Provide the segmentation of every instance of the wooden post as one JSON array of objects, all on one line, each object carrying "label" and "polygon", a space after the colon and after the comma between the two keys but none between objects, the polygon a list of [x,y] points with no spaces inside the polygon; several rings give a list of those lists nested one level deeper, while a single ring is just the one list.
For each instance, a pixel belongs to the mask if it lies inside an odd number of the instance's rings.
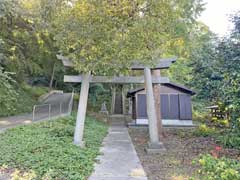
[{"label": "wooden post", "polygon": [[[133,111],[132,105],[133,101],[132,103],[132,98],[127,98],[129,99],[129,103],[127,104],[129,104],[128,115],[132,115]],[[130,88],[132,91],[133,87],[133,84],[131,84]]]},{"label": "wooden post", "polygon": [[[157,121],[157,125],[158,129],[159,139],[162,139],[163,137],[163,129],[162,125],[161,112],[161,104],[160,89],[161,85],[159,84],[154,84],[153,86],[154,96],[156,111]],[[158,77],[162,76],[161,75],[160,70],[153,70],[153,76]]]},{"label": "wooden post", "polygon": [[115,85],[113,85],[112,90],[112,97],[111,110],[111,114],[114,114],[115,110],[115,101],[116,93],[116,89]]},{"label": "wooden post", "polygon": [[126,110],[125,97],[125,92],[124,85],[121,85],[121,91],[122,95],[121,93],[122,97],[122,111],[123,115],[126,115]]},{"label": "wooden post", "polygon": [[153,91],[153,87],[150,68],[146,68],[144,69],[145,81],[146,90],[147,106],[147,111],[149,126],[149,131],[150,139],[149,146],[147,150],[148,153],[155,153],[160,151],[158,150],[164,149],[163,144],[159,142],[158,130],[157,125],[157,121],[155,105],[154,100]]},{"label": "wooden post", "polygon": [[129,105],[128,110],[128,115],[131,115],[133,113],[132,106],[132,102],[131,98],[127,98],[129,99],[128,102],[128,107]]},{"label": "wooden post", "polygon": [[84,129],[85,115],[86,117],[87,103],[89,90],[90,74],[91,73],[88,73],[83,75],[83,79],[81,87],[80,97],[79,102],[77,116],[76,125],[74,135],[74,144],[80,146],[80,147],[84,147],[83,134]]}]

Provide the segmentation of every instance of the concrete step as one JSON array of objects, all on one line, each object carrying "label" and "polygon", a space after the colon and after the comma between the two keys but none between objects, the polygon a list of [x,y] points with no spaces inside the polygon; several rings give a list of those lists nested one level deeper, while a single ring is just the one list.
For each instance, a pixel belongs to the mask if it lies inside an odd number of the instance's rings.
[{"label": "concrete step", "polygon": [[112,115],[109,117],[110,123],[111,125],[120,126],[125,126],[126,122],[125,124],[125,116],[123,115]]}]

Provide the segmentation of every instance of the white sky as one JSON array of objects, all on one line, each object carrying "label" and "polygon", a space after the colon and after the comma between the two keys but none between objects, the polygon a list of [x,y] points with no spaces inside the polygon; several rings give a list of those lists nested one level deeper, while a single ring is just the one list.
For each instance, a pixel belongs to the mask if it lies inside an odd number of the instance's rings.
[{"label": "white sky", "polygon": [[206,9],[202,14],[200,18],[200,20],[206,24],[210,29],[212,31],[220,36],[226,35],[228,33],[232,26],[230,22],[229,21],[229,15],[232,14],[237,11],[240,11],[240,0],[205,0],[203,1],[207,3],[205,6]]}]

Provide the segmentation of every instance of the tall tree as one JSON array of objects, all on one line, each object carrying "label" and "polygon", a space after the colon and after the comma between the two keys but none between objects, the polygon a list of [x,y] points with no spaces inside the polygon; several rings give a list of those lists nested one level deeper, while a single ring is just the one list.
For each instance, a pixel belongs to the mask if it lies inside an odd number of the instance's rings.
[{"label": "tall tree", "polygon": [[[205,34],[202,38],[200,46],[193,51],[192,56],[192,60],[191,64],[192,68],[192,75],[191,84],[198,92],[197,96],[198,100],[204,100],[213,104],[220,102],[227,108],[231,108],[232,113],[232,121],[234,126],[236,127],[236,124],[240,115],[239,110],[240,106],[239,102],[240,102],[240,61],[240,28],[239,30],[240,19],[239,12],[232,17],[232,21],[234,25],[234,27],[230,35],[222,39],[216,38],[210,33]],[[240,123],[238,123],[239,128],[240,127]]]},{"label": "tall tree", "polygon": [[0,62],[3,67],[8,71],[15,72],[18,81],[28,80],[32,81],[36,78],[43,77],[51,84],[51,79],[53,79],[53,70],[61,71],[60,66],[54,66],[54,64],[57,64],[56,53],[59,51],[54,42],[53,36],[47,28],[50,20],[50,15],[48,23],[43,13],[45,11],[43,5],[42,0],[35,1],[17,0],[12,0],[8,1],[4,0],[1,0],[0,7],[1,11],[0,18]]},{"label": "tall tree", "polygon": [[143,63],[154,63],[159,57],[171,55],[175,54],[181,50],[183,54],[186,50],[183,43],[189,41],[189,33],[195,22],[195,19],[202,9],[202,5],[200,0],[189,1],[185,0],[178,1],[140,0],[107,1],[107,0],[100,1],[96,0],[83,0],[81,1],[73,1],[71,5],[59,14],[54,26],[56,27],[55,36],[62,53],[70,57],[74,62],[76,70],[83,72],[92,71],[92,73],[104,74],[105,73],[115,74],[124,73],[129,69],[131,62],[137,60]]}]

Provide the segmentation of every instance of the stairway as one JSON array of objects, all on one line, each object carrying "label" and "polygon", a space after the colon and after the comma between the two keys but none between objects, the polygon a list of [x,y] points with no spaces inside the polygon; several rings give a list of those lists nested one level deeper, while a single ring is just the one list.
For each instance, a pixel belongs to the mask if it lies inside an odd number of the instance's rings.
[{"label": "stairway", "polygon": [[125,116],[120,114],[121,115],[115,114],[117,115],[113,114],[115,115],[110,115],[109,118],[110,124],[113,126],[125,126]]}]

